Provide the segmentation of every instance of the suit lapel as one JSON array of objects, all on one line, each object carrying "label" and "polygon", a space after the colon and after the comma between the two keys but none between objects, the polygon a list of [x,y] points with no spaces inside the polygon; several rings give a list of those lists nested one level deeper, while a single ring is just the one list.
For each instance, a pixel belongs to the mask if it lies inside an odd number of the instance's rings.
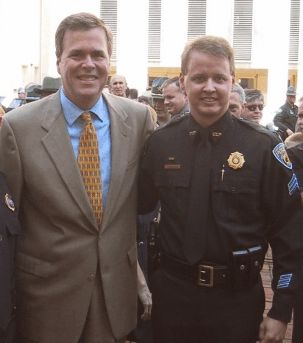
[{"label": "suit lapel", "polygon": [[46,130],[46,134],[42,138],[42,143],[54,164],[68,191],[89,221],[97,229],[98,229],[89,201],[75,157],[67,130],[66,123],[61,107],[59,97],[59,92],[50,101],[48,109],[46,112],[45,117],[42,123],[42,127]]},{"label": "suit lapel", "polygon": [[104,214],[102,228],[104,230],[109,222],[110,218],[113,214],[113,212],[117,207],[120,191],[124,181],[124,177],[128,162],[129,141],[130,135],[130,127],[126,124],[127,115],[122,107],[118,107],[112,98],[109,100],[109,96],[104,95],[106,101],[109,109],[111,125],[111,178],[106,207]]}]

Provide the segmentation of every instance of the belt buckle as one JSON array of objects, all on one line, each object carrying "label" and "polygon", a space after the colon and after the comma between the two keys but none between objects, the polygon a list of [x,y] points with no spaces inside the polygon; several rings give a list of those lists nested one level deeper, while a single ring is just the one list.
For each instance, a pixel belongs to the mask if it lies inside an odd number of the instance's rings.
[{"label": "belt buckle", "polygon": [[214,285],[214,268],[213,266],[205,265],[198,265],[198,282],[197,282],[199,286],[208,287],[213,287]]}]

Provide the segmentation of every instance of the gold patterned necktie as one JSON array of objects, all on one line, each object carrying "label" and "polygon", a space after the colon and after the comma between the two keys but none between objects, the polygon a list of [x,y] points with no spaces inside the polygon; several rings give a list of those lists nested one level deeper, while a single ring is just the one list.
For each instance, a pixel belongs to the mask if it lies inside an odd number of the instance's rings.
[{"label": "gold patterned necktie", "polygon": [[82,120],[85,122],[85,126],[81,134],[80,138],[78,156],[78,163],[86,190],[98,225],[99,226],[101,225],[102,215],[102,195],[101,188],[102,184],[100,178],[100,162],[97,136],[95,128],[92,122],[91,114],[88,112],[84,112],[81,116]]}]

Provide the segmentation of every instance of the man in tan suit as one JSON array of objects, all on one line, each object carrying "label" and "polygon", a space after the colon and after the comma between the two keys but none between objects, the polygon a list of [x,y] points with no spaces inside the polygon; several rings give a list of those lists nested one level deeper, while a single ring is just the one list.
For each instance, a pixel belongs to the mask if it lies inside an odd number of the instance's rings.
[{"label": "man in tan suit", "polygon": [[[107,81],[112,44],[112,37],[102,20],[90,14],[80,13],[65,18],[60,24],[56,33],[57,68],[62,80],[63,87],[55,94],[12,111],[4,119],[0,134],[0,169],[6,174],[15,199],[24,233],[18,243],[16,260],[18,300],[17,315],[19,338],[18,342],[57,343],[102,343],[123,342],[124,337],[136,326],[137,273],[136,236],[137,165],[144,141],[153,128],[148,110],[145,106],[127,99],[108,94],[102,94],[102,90]],[[89,112],[97,134],[102,184],[102,223],[98,226],[80,171],[77,160],[80,137],[85,125],[81,116],[82,112]]]}]

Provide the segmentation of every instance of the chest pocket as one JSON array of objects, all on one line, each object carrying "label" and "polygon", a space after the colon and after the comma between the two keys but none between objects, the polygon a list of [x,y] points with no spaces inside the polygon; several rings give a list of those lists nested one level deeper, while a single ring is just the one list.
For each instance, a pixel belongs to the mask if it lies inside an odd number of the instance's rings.
[{"label": "chest pocket", "polygon": [[160,188],[162,187],[167,188],[189,188],[190,178],[189,172],[182,171],[182,172],[178,170],[163,170],[159,172],[158,172],[155,177],[155,185]]},{"label": "chest pocket", "polygon": [[228,218],[233,221],[246,222],[259,215],[260,211],[259,212],[258,190],[259,188],[257,180],[253,175],[248,173],[226,172],[222,181],[222,176],[220,172],[215,178],[213,186],[213,208],[217,215],[224,218]]},{"label": "chest pocket", "polygon": [[174,213],[178,212],[179,214],[184,211],[187,203],[190,183],[190,175],[189,171],[181,170],[162,170],[157,173],[155,177],[154,182],[159,192],[160,197],[161,201],[161,206],[163,210],[167,209],[170,213]]}]

